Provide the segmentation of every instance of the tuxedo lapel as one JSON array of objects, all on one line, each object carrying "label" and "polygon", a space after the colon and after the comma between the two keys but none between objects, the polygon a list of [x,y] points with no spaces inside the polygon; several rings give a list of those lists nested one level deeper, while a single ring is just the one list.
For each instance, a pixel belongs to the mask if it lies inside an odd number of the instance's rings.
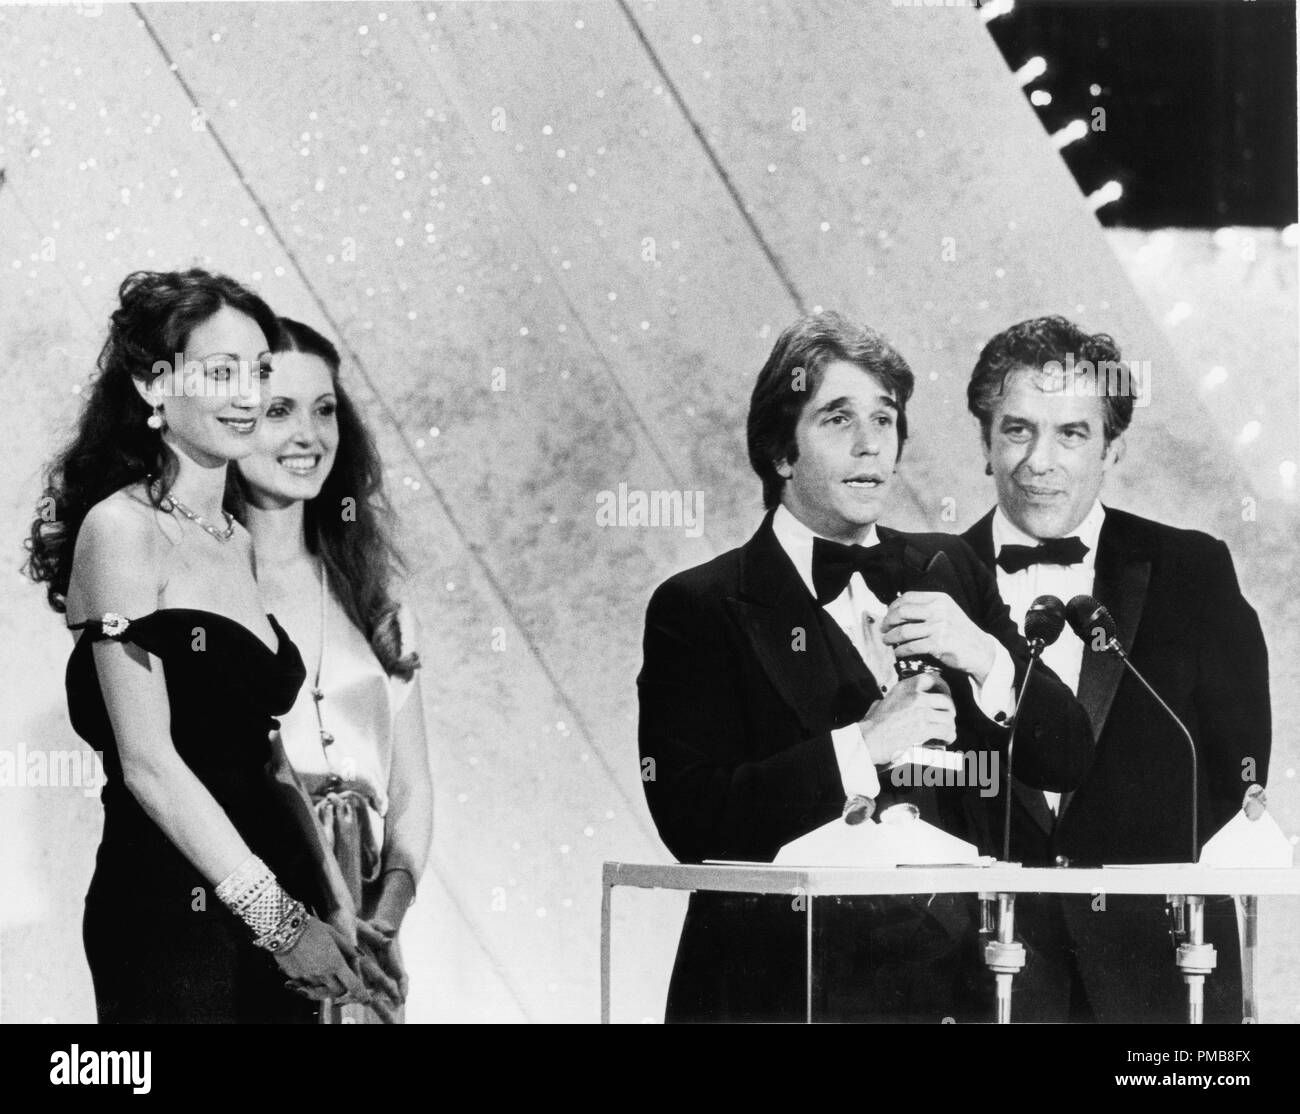
[{"label": "tuxedo lapel", "polygon": [[[1043,791],[1031,787],[1013,778],[1012,783],[1012,792],[1026,811],[1044,832],[1050,834],[1057,820],[1048,806]],[[1064,794],[1062,800],[1062,810],[1064,805]]]},{"label": "tuxedo lapel", "polygon": [[[1093,596],[1109,610],[1116,623],[1118,641],[1127,649],[1131,649],[1141,617],[1151,570],[1150,559],[1134,547],[1130,539],[1106,516],[1100,533],[1094,575]],[[1101,737],[1124,667],[1116,656],[1095,651],[1090,647],[1085,647],[1077,696],[1092,720],[1095,739]]]},{"label": "tuxedo lapel", "polygon": [[996,576],[997,572],[993,543],[992,524],[995,510],[990,510],[967,531],[963,536],[983,564]]},{"label": "tuxedo lapel", "polygon": [[770,513],[743,553],[739,596],[726,601],[766,675],[808,732],[822,732],[857,720],[880,694],[876,681],[847,637],[819,607],[771,529]]},{"label": "tuxedo lapel", "polygon": [[[1131,650],[1143,611],[1151,572],[1151,560],[1109,512],[1100,531],[1094,571],[1093,596],[1107,608],[1115,621],[1118,640],[1126,650]],[[1100,741],[1120,681],[1125,670],[1122,661],[1114,655],[1095,651],[1089,646],[1085,646],[1077,694],[1091,721],[1095,739]],[[1074,794],[1068,793],[1061,798],[1061,816],[1065,813]]]}]

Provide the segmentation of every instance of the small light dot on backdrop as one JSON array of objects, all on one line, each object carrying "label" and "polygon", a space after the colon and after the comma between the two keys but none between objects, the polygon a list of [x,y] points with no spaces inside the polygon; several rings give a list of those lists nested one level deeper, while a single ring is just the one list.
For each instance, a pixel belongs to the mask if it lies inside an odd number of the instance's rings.
[{"label": "small light dot on backdrop", "polygon": [[1279,465],[1278,470],[1283,482],[1288,485],[1294,485],[1297,472],[1297,465],[1295,461],[1291,460],[1283,460]]},{"label": "small light dot on backdrop", "polygon": [[1236,437],[1239,444],[1244,445],[1252,443],[1258,438],[1262,428],[1261,422],[1255,420],[1251,420],[1244,425]]},{"label": "small light dot on backdrop", "polygon": [[1215,365],[1209,369],[1203,378],[1203,383],[1206,388],[1213,388],[1219,386],[1227,380],[1228,376],[1227,369],[1221,365]]}]

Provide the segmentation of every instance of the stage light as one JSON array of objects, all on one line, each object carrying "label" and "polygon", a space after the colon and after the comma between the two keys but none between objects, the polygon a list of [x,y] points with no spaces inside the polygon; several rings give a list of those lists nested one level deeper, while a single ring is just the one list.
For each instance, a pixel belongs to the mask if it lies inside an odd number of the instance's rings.
[{"label": "stage light", "polygon": [[1058,149],[1062,149],[1068,145],[1087,136],[1088,130],[1086,123],[1080,119],[1075,119],[1051,136],[1052,142]]},{"label": "stage light", "polygon": [[989,0],[980,9],[980,17],[986,24],[997,18],[1011,13],[1014,9],[1014,0]]},{"label": "stage light", "polygon": [[1094,212],[1107,204],[1117,201],[1122,197],[1123,191],[1121,184],[1115,180],[1110,180],[1090,195],[1088,200]]},{"label": "stage light", "polygon": [[1043,56],[1033,56],[1015,71],[1015,77],[1022,87],[1029,85],[1043,76],[1047,70],[1047,64]]}]

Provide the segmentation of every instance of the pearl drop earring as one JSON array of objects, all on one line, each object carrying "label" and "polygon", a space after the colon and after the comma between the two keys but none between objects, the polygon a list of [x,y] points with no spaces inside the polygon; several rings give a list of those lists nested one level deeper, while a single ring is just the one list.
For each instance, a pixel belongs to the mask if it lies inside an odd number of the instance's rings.
[{"label": "pearl drop earring", "polygon": [[160,405],[155,405],[151,414],[147,419],[146,423],[149,428],[155,430],[161,430],[164,424],[162,414],[162,409]]}]

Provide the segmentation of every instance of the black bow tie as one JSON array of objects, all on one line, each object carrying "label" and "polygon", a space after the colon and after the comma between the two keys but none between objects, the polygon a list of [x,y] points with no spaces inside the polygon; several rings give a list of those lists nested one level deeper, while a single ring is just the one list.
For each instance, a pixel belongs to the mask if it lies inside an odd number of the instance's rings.
[{"label": "black bow tie", "polygon": [[1081,562],[1090,549],[1077,537],[1047,539],[1036,546],[1002,545],[996,559],[997,565],[1008,573],[1015,573],[1038,563],[1072,565]]},{"label": "black bow tie", "polygon": [[854,571],[861,573],[869,589],[882,603],[889,604],[900,594],[902,581],[902,547],[897,540],[891,539],[870,547],[843,544],[816,537],[813,544],[812,574],[818,604],[824,605],[842,595]]}]

